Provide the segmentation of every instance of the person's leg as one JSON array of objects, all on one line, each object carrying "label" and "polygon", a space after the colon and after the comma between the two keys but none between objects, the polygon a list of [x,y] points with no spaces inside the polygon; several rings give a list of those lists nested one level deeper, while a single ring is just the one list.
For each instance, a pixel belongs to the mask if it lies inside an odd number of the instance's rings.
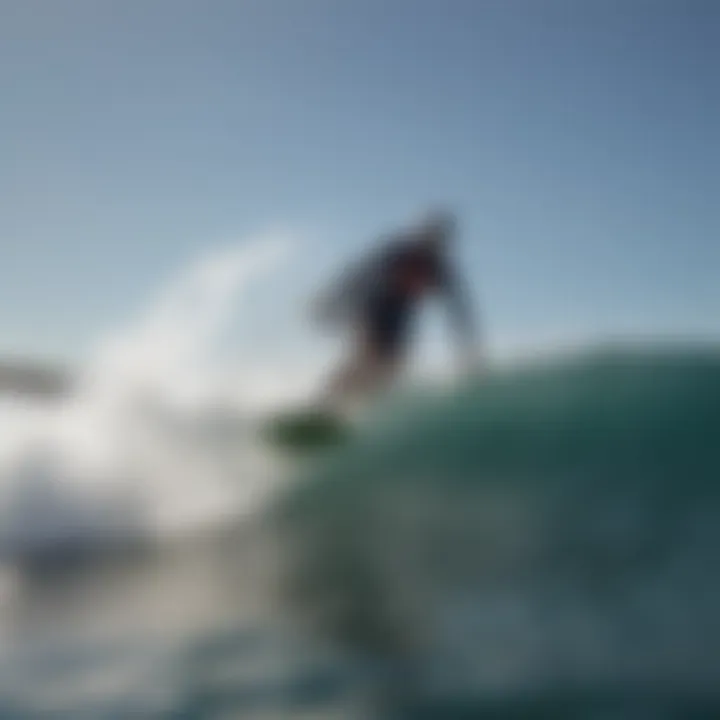
[{"label": "person's leg", "polygon": [[354,347],[348,360],[332,378],[327,388],[325,400],[330,407],[347,400],[366,399],[387,388],[394,378],[399,368],[399,361],[404,354],[408,332],[408,307],[394,296],[388,295],[379,295],[369,299],[364,315],[357,329]]},{"label": "person's leg", "polygon": [[358,395],[369,395],[385,373],[381,354],[374,346],[368,332],[361,330],[349,357],[331,377],[326,387],[324,395],[325,404],[332,405]]}]

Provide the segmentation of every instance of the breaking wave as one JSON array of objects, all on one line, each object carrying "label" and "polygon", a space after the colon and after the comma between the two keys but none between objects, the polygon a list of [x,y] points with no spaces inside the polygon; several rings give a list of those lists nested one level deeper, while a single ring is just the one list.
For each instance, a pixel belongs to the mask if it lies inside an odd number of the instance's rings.
[{"label": "breaking wave", "polygon": [[73,548],[96,549],[128,541],[153,539],[222,520],[253,509],[270,492],[278,472],[276,465],[253,441],[248,429],[260,401],[290,395],[298,384],[282,386],[283,375],[270,377],[249,360],[229,374],[213,364],[216,346],[232,321],[243,327],[257,283],[275,270],[289,248],[283,239],[264,239],[217,252],[203,259],[170,284],[140,317],[99,344],[68,396],[53,400],[8,396],[0,399],[0,549],[6,554]]}]

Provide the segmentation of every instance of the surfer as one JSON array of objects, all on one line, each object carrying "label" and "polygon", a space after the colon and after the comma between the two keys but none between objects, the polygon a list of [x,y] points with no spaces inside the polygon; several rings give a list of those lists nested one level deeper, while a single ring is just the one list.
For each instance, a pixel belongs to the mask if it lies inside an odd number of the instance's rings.
[{"label": "surfer", "polygon": [[325,402],[331,406],[349,396],[374,394],[386,388],[403,366],[419,304],[430,294],[442,294],[448,302],[462,361],[466,367],[476,359],[477,334],[473,315],[465,287],[450,259],[457,224],[452,214],[442,211],[429,213],[418,225],[391,235],[367,258],[344,273],[330,289],[320,297],[315,306],[315,319],[327,326],[341,327],[352,332],[353,340],[350,358],[331,378],[326,390]]}]

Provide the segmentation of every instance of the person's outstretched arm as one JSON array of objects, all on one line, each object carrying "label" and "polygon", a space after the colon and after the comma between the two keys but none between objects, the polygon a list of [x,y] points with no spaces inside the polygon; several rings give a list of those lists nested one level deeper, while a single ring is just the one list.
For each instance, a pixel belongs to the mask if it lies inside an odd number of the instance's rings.
[{"label": "person's outstretched arm", "polygon": [[475,369],[483,360],[483,352],[479,314],[473,303],[473,299],[464,278],[452,267],[446,265],[441,272],[441,284],[448,306],[452,328],[455,338],[461,362],[466,370]]}]

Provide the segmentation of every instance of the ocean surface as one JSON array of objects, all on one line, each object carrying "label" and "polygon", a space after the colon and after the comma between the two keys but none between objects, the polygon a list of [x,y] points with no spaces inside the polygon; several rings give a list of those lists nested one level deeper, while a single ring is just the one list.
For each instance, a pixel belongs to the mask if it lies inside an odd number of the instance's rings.
[{"label": "ocean surface", "polygon": [[[128,441],[126,405],[92,388],[93,402],[63,409],[61,426],[104,428],[91,445],[93,453],[80,452],[79,430],[58,445],[23,445],[3,454],[0,595],[0,718],[547,718],[708,718],[720,716],[720,349],[674,345],[593,350],[497,369],[452,389],[410,390],[386,401],[347,446],[308,458],[281,457],[252,437],[247,420],[230,412],[171,416],[143,408],[144,432]],[[95,453],[113,431],[123,436],[123,483],[102,482],[103,493],[87,479],[100,468],[118,477],[117,453]],[[4,407],[5,417],[37,429],[37,411]],[[204,512],[176,533],[177,519],[200,504]],[[176,475],[184,503],[167,505]]]},{"label": "ocean surface", "polygon": [[[324,367],[314,360],[302,373],[300,355],[259,354],[252,328],[271,273],[284,256],[283,243],[268,238],[210,253],[168,283],[139,315],[101,337],[63,394],[13,392],[12,381],[0,395],[0,720],[62,718],[81,720],[243,718],[707,718],[720,716],[720,496],[720,347],[680,345],[598,348],[503,365],[462,382],[400,388],[360,421],[352,442],[321,454],[287,455],[261,441],[258,430],[267,414],[310,398]],[[230,323],[245,349],[228,364],[220,362]]]}]

